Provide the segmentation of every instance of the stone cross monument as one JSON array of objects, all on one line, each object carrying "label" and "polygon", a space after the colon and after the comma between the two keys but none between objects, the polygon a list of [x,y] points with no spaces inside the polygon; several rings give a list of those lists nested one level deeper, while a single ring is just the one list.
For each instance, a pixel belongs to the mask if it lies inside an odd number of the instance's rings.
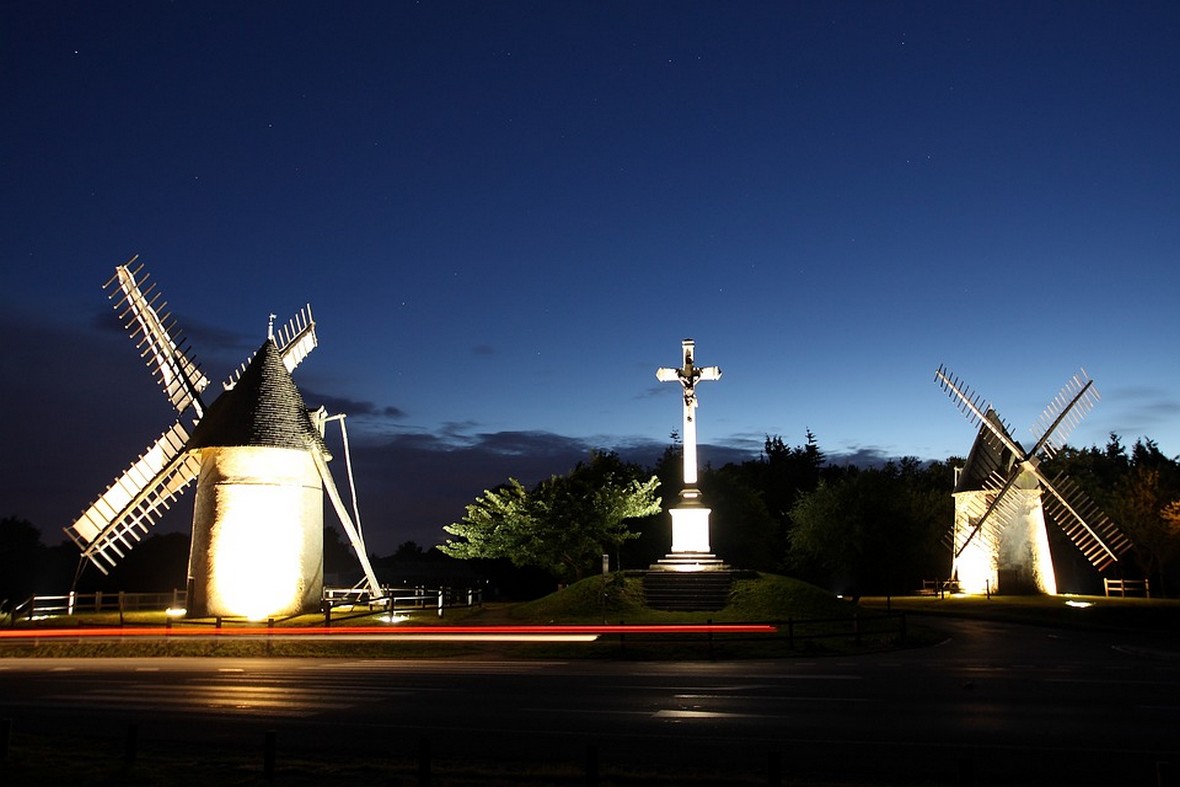
[{"label": "stone cross monument", "polygon": [[702,564],[719,562],[710,553],[708,518],[711,510],[703,506],[698,488],[696,409],[698,405],[696,387],[697,382],[719,380],[722,373],[718,366],[700,367],[695,365],[694,354],[695,342],[685,338],[682,342],[683,362],[680,368],[659,368],[655,373],[660,382],[679,382],[683,390],[683,485],[678,506],[672,509],[672,543],[670,559],[698,556]]}]

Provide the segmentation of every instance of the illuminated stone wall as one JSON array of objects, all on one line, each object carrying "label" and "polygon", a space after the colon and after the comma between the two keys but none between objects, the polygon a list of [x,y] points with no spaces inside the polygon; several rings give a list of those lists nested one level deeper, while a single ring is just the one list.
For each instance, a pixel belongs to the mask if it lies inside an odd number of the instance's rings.
[{"label": "illuminated stone wall", "polygon": [[188,615],[242,617],[258,620],[319,609],[323,582],[323,486],[310,452],[299,449],[251,446],[201,449],[201,470],[197,485],[189,568]]},{"label": "illuminated stone wall", "polygon": [[[983,594],[996,591],[998,587],[998,546],[995,540],[988,532],[980,531],[971,540],[955,560],[952,569],[952,576],[957,578],[960,591],[969,594]],[[986,510],[986,492],[980,490],[955,493],[955,544],[959,543],[976,524],[969,512]]]},{"label": "illuminated stone wall", "polygon": [[[1035,478],[1029,473],[1022,473],[1009,493],[1016,502],[1007,521],[999,508],[990,515],[997,518],[997,528],[986,528],[977,533],[955,561],[952,570],[962,592],[970,594],[1032,592],[1056,595],[1057,588],[1041,499],[1041,492]],[[984,511],[993,493],[982,490],[955,493],[955,543],[960,543],[962,536],[976,524],[969,511]]]}]

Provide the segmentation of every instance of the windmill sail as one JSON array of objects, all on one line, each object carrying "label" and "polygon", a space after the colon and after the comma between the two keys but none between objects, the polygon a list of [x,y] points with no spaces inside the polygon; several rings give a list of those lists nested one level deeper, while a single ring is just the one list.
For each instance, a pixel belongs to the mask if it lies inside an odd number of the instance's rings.
[{"label": "windmill sail", "polygon": [[1009,494],[1019,474],[1013,472],[1014,464],[1021,455],[1013,452],[1012,446],[1019,447],[1009,435],[1006,426],[991,407],[986,404],[987,409],[981,418],[978,436],[956,481],[955,492],[961,492],[976,489],[987,491],[985,496],[971,495],[963,496],[962,502],[966,509],[969,528],[955,529],[952,539],[953,553],[957,559],[981,531],[993,540],[998,536],[1006,516],[1011,512],[1012,499]]},{"label": "windmill sail", "polygon": [[318,344],[315,328],[315,323],[311,313],[311,306],[307,304],[286,324],[274,333],[274,340],[288,372],[292,372]]},{"label": "windmill sail", "polygon": [[166,302],[155,306],[159,293],[150,298],[156,285],[151,284],[145,293],[136,277],[142,269],[142,265],[133,272],[127,265],[117,266],[115,275],[104,285],[104,289],[118,288],[110,295],[113,301],[116,293],[121,292],[122,296],[115,304],[116,309],[126,305],[120,315],[133,340],[138,339],[137,348],[142,348],[141,355],[160,382],[168,399],[179,412],[183,413],[190,405],[195,407],[198,419],[204,412],[198,395],[209,383],[196,362],[181,345],[184,341],[174,334],[175,325],[167,311],[162,316],[159,311],[166,307]]},{"label": "windmill sail", "polygon": [[[310,304],[307,304],[284,325],[277,330],[271,329],[271,337],[289,374],[318,346],[318,339],[315,329],[315,322],[312,316]],[[233,388],[254,358],[253,354],[240,365],[223,385],[226,390]]]},{"label": "windmill sail", "polygon": [[1068,436],[1100,398],[1097,391],[1083,369],[1069,381],[1046,408],[1032,430],[1038,441],[1030,453],[1039,454],[1047,458],[1055,455],[1063,447]]},{"label": "windmill sail", "polygon": [[1133,546],[1131,541],[1072,480],[1062,474],[1050,481],[1046,478],[1041,485],[1051,493],[1044,500],[1045,510],[1097,570],[1103,571],[1114,563]]},{"label": "windmill sail", "polygon": [[177,422],[158,439],[65,531],[86,557],[104,574],[152,527],[199,472],[199,459],[183,451],[189,436],[181,423]]}]

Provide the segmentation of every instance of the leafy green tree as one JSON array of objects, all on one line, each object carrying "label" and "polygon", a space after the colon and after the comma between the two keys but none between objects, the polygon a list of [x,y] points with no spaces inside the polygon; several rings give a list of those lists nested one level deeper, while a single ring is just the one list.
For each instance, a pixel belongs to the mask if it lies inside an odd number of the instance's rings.
[{"label": "leafy green tree", "polygon": [[802,495],[790,512],[794,526],[789,537],[792,565],[805,574],[830,583],[856,596],[865,591],[892,592],[913,588],[925,576],[934,576],[946,569],[946,559],[939,547],[941,536],[953,518],[953,506],[948,484],[943,485],[948,468],[939,464],[925,466],[915,458],[906,458],[877,469],[846,468],[841,478],[835,475],[820,482],[815,491]]},{"label": "leafy green tree", "polygon": [[488,490],[467,507],[462,521],[443,528],[454,537],[438,548],[452,558],[508,558],[516,566],[538,566],[560,579],[580,579],[604,552],[617,551],[623,542],[639,537],[627,523],[659,512],[658,478],[641,479],[642,470],[636,465],[622,462],[614,452],[593,452],[589,462],[580,462],[568,475],[550,477],[528,491],[514,478],[496,490]]}]

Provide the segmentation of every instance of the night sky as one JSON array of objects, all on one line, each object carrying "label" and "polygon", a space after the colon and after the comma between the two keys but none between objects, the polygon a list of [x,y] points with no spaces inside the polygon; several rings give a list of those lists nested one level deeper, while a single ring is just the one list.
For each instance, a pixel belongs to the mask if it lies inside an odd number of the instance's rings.
[{"label": "night sky", "polygon": [[23,2],[0,8],[0,253],[3,263],[0,399],[4,414],[0,513],[33,520],[51,542],[175,417],[117,322],[101,287],[118,265],[139,253],[212,380],[221,380],[265,339],[268,313],[284,320],[310,301],[321,345],[294,374],[308,404],[346,412],[369,548],[384,555],[406,539],[433,545],[476,495],[514,475],[529,485],[603,447],[650,465],[680,426],[679,387],[656,382],[655,368],[679,365],[681,338],[696,339],[699,364],[721,366],[724,379],[699,387],[701,460],[715,465],[756,456],[767,434],[798,446],[809,428],[833,462],[965,456],[975,433],[932,380],[942,362],[993,403],[1028,445],[1028,427],[1071,375],[1084,366],[1104,398],[1069,440],[1075,446],[1151,437],[1169,457],[1180,453],[1180,5],[1172,2],[791,3],[619,2]]}]

